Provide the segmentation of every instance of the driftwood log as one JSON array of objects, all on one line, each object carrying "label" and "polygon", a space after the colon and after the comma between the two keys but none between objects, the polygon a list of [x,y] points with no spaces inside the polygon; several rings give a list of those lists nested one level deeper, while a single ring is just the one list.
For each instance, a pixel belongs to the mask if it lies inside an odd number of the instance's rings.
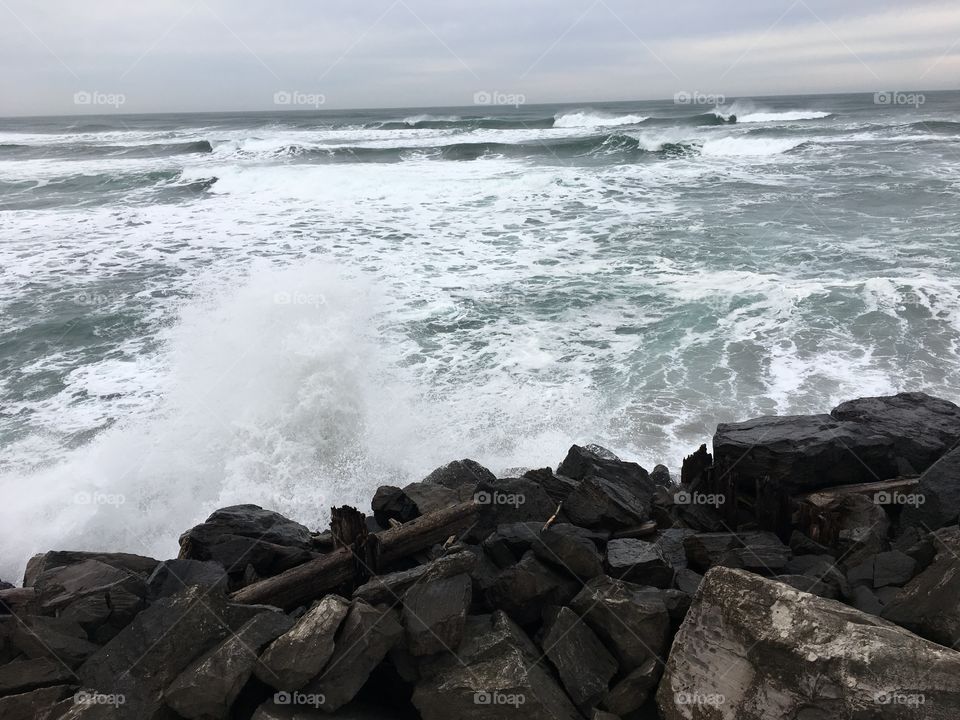
[{"label": "driftwood log", "polygon": [[[314,600],[346,583],[361,581],[371,574],[378,574],[382,568],[393,562],[442,542],[468,528],[475,522],[479,507],[475,502],[470,501],[424,515],[400,526],[378,533],[348,539],[341,537],[345,544],[328,553],[273,577],[254,583],[233,593],[230,598],[235,602],[247,604],[266,604],[290,610]],[[345,517],[352,517],[352,513],[341,508],[332,521],[341,528]]]}]

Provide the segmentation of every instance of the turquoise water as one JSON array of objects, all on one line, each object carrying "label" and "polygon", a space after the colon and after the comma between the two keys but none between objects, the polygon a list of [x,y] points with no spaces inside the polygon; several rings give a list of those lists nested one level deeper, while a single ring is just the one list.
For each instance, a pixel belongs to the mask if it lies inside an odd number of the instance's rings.
[{"label": "turquoise water", "polygon": [[420,478],[441,462],[470,455],[495,470],[557,463],[572,442],[597,441],[646,465],[678,461],[710,436],[716,423],[765,413],[821,411],[849,397],[917,388],[960,401],[960,307],[958,170],[960,166],[960,93],[927,93],[921,105],[877,104],[873,95],[739,99],[718,107],[649,103],[254,114],[133,116],[0,120],[0,484],[10,500],[0,513],[17,559],[54,544],[169,554],[180,531],[226,502],[256,502],[317,525],[335,501],[366,504],[375,485]]}]

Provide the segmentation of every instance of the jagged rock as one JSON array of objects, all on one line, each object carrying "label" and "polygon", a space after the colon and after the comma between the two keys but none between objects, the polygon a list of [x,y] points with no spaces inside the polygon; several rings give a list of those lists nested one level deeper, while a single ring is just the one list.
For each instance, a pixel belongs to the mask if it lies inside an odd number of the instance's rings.
[{"label": "jagged rock", "polygon": [[35,613],[40,611],[36,590],[31,587],[24,587],[22,588],[9,588],[4,590],[0,590],[0,616],[12,614],[18,615]]},{"label": "jagged rock", "polygon": [[652,657],[665,657],[669,643],[670,617],[661,592],[652,588],[646,588],[605,576],[600,576],[589,581],[570,604],[618,658],[622,671],[628,672],[640,666]]},{"label": "jagged rock", "polygon": [[20,619],[11,632],[11,642],[28,658],[45,658],[62,663],[72,668],[79,666],[83,661],[98,649],[97,645],[88,641],[86,632],[79,624],[60,618],[28,616]]},{"label": "jagged rock", "polygon": [[472,598],[472,583],[468,574],[422,582],[410,589],[404,597],[403,622],[406,629],[409,652],[416,657],[455,650],[461,641],[466,617]]},{"label": "jagged rock", "polygon": [[435,559],[426,564],[416,566],[411,569],[374,577],[354,591],[353,597],[364,601],[371,605],[392,604],[399,603],[408,589],[416,584],[472,572],[477,564],[479,553],[466,549],[457,552],[451,552]]},{"label": "jagged rock", "polygon": [[439,484],[423,481],[409,484],[402,489],[404,495],[416,510],[416,517],[452,506],[461,501],[459,492]]},{"label": "jagged rock", "polygon": [[883,606],[873,591],[865,585],[852,587],[847,597],[848,603],[853,607],[865,613],[876,615],[880,615]]},{"label": "jagged rock", "polygon": [[831,555],[803,555],[792,558],[783,570],[786,575],[801,575],[826,584],[835,590],[835,595],[849,596],[849,584],[844,574]]},{"label": "jagged rock", "polygon": [[73,694],[73,687],[66,685],[58,685],[21,693],[0,698],[0,717],[4,720],[53,720],[61,716],[55,711],[54,707],[63,700]]},{"label": "jagged rock", "polygon": [[77,676],[64,664],[54,659],[45,658],[15,660],[0,667],[0,696],[24,693],[44,687],[77,683]]},{"label": "jagged rock", "polygon": [[493,483],[496,479],[495,475],[485,467],[470,459],[458,460],[436,469],[425,478],[424,482],[440,485],[457,492],[460,501],[466,501],[472,496],[478,484],[482,482]]},{"label": "jagged rock", "polygon": [[581,716],[548,671],[538,661],[541,655],[524,633],[500,611],[488,616],[475,616],[468,619],[464,639],[456,654],[442,654],[431,666],[428,673],[416,686],[411,700],[424,720],[485,720],[522,715],[527,720],[580,720]]},{"label": "jagged rock", "polygon": [[394,486],[380,486],[376,491],[371,503],[371,507],[376,521],[383,528],[389,527],[391,519],[403,523],[408,522],[418,517],[419,511],[414,503],[404,492],[401,488]]},{"label": "jagged rock", "polygon": [[716,567],[708,573],[675,641],[656,698],[664,720],[732,718],[739,720],[768,720],[772,718],[916,718],[917,706],[899,702],[899,698],[923,696],[922,714],[925,720],[947,720],[960,714],[960,653],[939,647],[875,617],[740,570]]},{"label": "jagged rock", "polygon": [[684,458],[681,470],[681,485],[688,487],[695,487],[702,479],[713,464],[713,457],[708,451],[706,445],[702,444],[696,452]]},{"label": "jagged rock", "polygon": [[403,635],[403,628],[397,619],[396,610],[375,608],[361,601],[354,601],[338,634],[334,652],[324,672],[316,679],[304,687],[304,693],[323,697],[321,708],[329,713],[335,711],[352,700],[367,680],[370,674]]},{"label": "jagged rock", "polygon": [[785,493],[791,495],[837,485],[873,482],[925,470],[960,438],[960,409],[955,404],[920,393],[906,393],[895,396],[859,399],[840,405],[829,415],[762,417],[738,423],[720,424],[714,437],[714,452],[718,466],[735,469],[739,487],[748,493],[757,481],[767,476]]},{"label": "jagged rock", "polygon": [[550,467],[540,469],[527,471],[522,477],[533,481],[544,490],[554,504],[558,505],[566,501],[571,492],[577,488],[577,482],[570,478],[556,475]]},{"label": "jagged rock", "polygon": [[578,481],[577,487],[568,495],[563,510],[574,524],[589,528],[600,527],[607,529],[624,528],[639,525],[649,518],[651,501],[655,488],[646,470],[637,464],[604,458],[586,449],[574,445],[558,469],[558,473]]},{"label": "jagged rock", "polygon": [[665,559],[660,549],[656,544],[637,539],[614,539],[607,544],[606,566],[609,576],[660,588],[668,588],[672,586],[674,575],[674,570]]},{"label": "jagged rock", "polygon": [[232,629],[227,623],[228,607],[225,597],[198,587],[190,587],[168,598],[161,599],[140,613],[107,644],[87,659],[78,672],[84,688],[110,695],[123,695],[126,699],[124,710],[129,716],[148,720],[158,716],[162,708],[161,693],[194,659],[224,638]]},{"label": "jagged rock", "polygon": [[267,685],[282,690],[298,690],[320,674],[333,654],[335,645],[335,636],[349,610],[349,603],[338,595],[328,595],[315,603],[289,630],[271,643],[263,653],[254,669],[256,676]]},{"label": "jagged rock", "polygon": [[308,560],[314,555],[311,535],[307,528],[275,512],[263,509],[255,505],[238,505],[217,510],[203,522],[180,536],[180,559],[188,559],[219,562],[233,578],[242,576],[249,564],[260,577],[269,577]]},{"label": "jagged rock", "polygon": [[610,681],[617,672],[618,664],[591,630],[583,623],[578,615],[567,607],[560,609],[547,631],[542,644],[544,652],[557,670],[564,688],[577,706],[585,714],[606,695]]},{"label": "jagged rock", "polygon": [[882,507],[863,495],[851,495],[844,498],[840,505],[838,537],[835,547],[838,555],[847,567],[858,565],[868,558],[888,549],[889,519]]},{"label": "jagged rock", "polygon": [[15,586],[11,583],[0,580],[0,590],[5,590],[14,588]]},{"label": "jagged rock", "polygon": [[665,465],[657,464],[650,473],[650,479],[655,485],[668,488],[672,486],[671,474],[668,468]]},{"label": "jagged rock", "polygon": [[632,671],[615,685],[609,692],[603,702],[603,707],[619,716],[625,716],[636,711],[644,705],[649,697],[650,691],[654,689],[662,674],[664,665],[660,658],[651,658],[642,665]]},{"label": "jagged rock", "polygon": [[922,474],[917,487],[912,493],[915,501],[904,506],[901,516],[901,524],[918,526],[927,531],[932,531],[951,524],[956,524],[960,513],[960,448],[954,448],[939,459]]},{"label": "jagged rock", "polygon": [[147,580],[147,592],[151,602],[162,597],[169,597],[186,587],[197,586],[208,588],[218,588],[222,591],[226,590],[228,576],[223,566],[214,561],[202,561],[183,559],[176,559],[161,562]]},{"label": "jagged rock", "polygon": [[533,545],[533,549],[538,558],[583,580],[597,576],[603,572],[601,559],[596,543],[605,541],[604,535],[567,523],[557,523],[539,535],[539,542]]},{"label": "jagged rock", "polygon": [[516,621],[522,624],[532,623],[539,619],[544,608],[550,605],[565,605],[578,591],[580,584],[565,574],[560,574],[537,559],[531,550],[517,564],[502,571],[488,592],[488,596],[492,605],[505,611]]},{"label": "jagged rock", "polygon": [[948,647],[956,647],[960,640],[960,606],[956,600],[960,595],[960,528],[952,527],[938,531],[934,534],[938,552],[933,563],[903,587],[894,600],[883,609],[881,616],[924,637]]},{"label": "jagged rock", "polygon": [[483,541],[483,547],[494,562],[501,568],[505,568],[516,563],[538,541],[543,522],[520,522],[501,525]]},{"label": "jagged rock", "polygon": [[262,647],[290,629],[294,621],[279,611],[265,611],[257,615],[212,650],[198,659],[183,671],[164,692],[164,702],[182,716],[189,719],[214,718],[224,718],[229,717],[230,709],[244,685],[250,677],[257,662],[257,655]]}]

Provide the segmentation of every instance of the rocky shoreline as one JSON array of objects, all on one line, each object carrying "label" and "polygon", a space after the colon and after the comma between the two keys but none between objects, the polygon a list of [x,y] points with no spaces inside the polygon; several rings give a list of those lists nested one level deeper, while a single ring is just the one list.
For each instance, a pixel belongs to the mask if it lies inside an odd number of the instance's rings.
[{"label": "rocky shoreline", "polygon": [[163,561],[124,553],[52,551],[31,558],[20,588],[0,583],[0,719],[13,720],[74,718],[307,720],[313,718],[446,720],[452,718],[735,720],[914,718],[952,720],[960,716],[960,406],[920,393],[852,400],[823,415],[761,418],[719,426],[713,440],[686,458],[678,483],[662,465],[650,472],[597,446],[573,446],[558,467],[528,471],[520,477],[499,478],[472,460],[455,461],[403,488],[380,486],[367,510],[332,508],[330,528],[319,533],[253,504],[220,509],[180,538],[180,557]]}]

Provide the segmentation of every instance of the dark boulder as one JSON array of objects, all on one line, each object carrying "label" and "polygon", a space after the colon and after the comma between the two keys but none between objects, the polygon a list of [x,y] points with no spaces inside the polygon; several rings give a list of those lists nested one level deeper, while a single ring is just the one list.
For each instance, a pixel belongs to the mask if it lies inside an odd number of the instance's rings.
[{"label": "dark boulder", "polygon": [[471,573],[477,564],[480,552],[465,549],[443,555],[425,564],[418,565],[410,569],[373,577],[366,583],[355,590],[352,596],[371,605],[387,604],[391,605],[399,603],[408,589],[422,582],[427,582],[465,573]]},{"label": "dark boulder", "polygon": [[557,523],[539,535],[539,542],[533,545],[534,552],[539,559],[582,580],[586,580],[603,573],[603,569],[600,554],[597,549],[597,543],[605,540],[604,536],[568,523]]},{"label": "dark boulder", "polygon": [[0,717],[4,720],[55,720],[62,716],[56,706],[74,693],[74,688],[66,684],[42,688],[27,692],[0,697]]},{"label": "dark boulder", "polygon": [[459,461],[455,461],[434,470],[425,478],[424,482],[440,485],[457,492],[460,500],[465,501],[471,497],[477,485],[482,482],[493,483],[496,479],[495,475],[485,467],[470,459],[464,459]]},{"label": "dark boulder", "polygon": [[659,588],[668,588],[672,586],[675,571],[666,560],[660,548],[657,544],[637,539],[614,539],[607,544],[606,563],[608,574],[612,577]]},{"label": "dark boulder", "polygon": [[563,510],[573,523],[588,528],[602,527],[606,529],[626,528],[640,525],[650,517],[651,503],[655,488],[646,470],[634,463],[611,459],[579,446],[573,446],[557,470],[559,474],[569,477],[578,482],[577,487],[568,495]]},{"label": "dark boulder", "polygon": [[740,490],[750,493],[757,482],[767,478],[783,492],[791,495],[831,486],[871,482],[925,470],[960,438],[960,406],[920,393],[905,393],[896,396],[860,399],[841,404],[828,415],[818,415],[756,418],[745,422],[720,424],[714,437],[714,453],[717,467],[734,471]]},{"label": "dark boulder", "polygon": [[517,523],[532,522],[543,524],[556,512],[557,505],[536,482],[527,478],[507,478],[489,482],[481,482],[478,486],[473,498],[480,507],[477,524],[470,533],[471,538],[482,541],[499,526]]},{"label": "dark boulder", "polygon": [[621,671],[628,672],[640,666],[652,657],[665,657],[669,644],[670,617],[661,591],[636,585],[604,576],[600,576],[589,581],[570,604],[619,660]]},{"label": "dark boulder", "polygon": [[308,560],[314,556],[311,534],[307,528],[275,512],[252,505],[238,505],[217,510],[203,522],[180,536],[180,559],[215,561],[222,565],[234,580],[242,577],[249,564],[259,577],[269,577]]},{"label": "dark boulder", "polygon": [[403,622],[406,629],[408,650],[414,657],[443,652],[452,652],[459,646],[472,597],[472,583],[469,575],[461,574],[450,577],[426,581],[415,585],[404,595]]},{"label": "dark boulder", "polygon": [[289,630],[272,642],[263,653],[254,669],[256,676],[269,686],[285,691],[298,690],[320,674],[333,654],[336,634],[348,612],[349,603],[337,595],[328,595],[315,603]]},{"label": "dark boulder", "polygon": [[488,592],[488,596],[491,606],[505,610],[509,616],[522,625],[538,621],[544,608],[548,606],[558,606],[567,604],[580,588],[580,583],[566,575],[559,573],[539,560],[533,552],[528,552],[517,564],[502,571]]},{"label": "dark boulder", "polygon": [[938,460],[921,475],[918,487],[905,498],[912,501],[905,505],[901,514],[901,522],[905,525],[917,526],[926,531],[933,531],[950,524],[956,524],[960,515],[960,448],[954,448]]},{"label": "dark boulder", "polygon": [[672,488],[672,481],[669,469],[665,465],[657,464],[650,473],[650,479],[656,486],[668,488]]},{"label": "dark boulder", "polygon": [[63,685],[79,685],[77,676],[69,667],[58,660],[47,658],[37,658],[35,659],[20,659],[0,666],[0,696],[19,694],[45,687]]},{"label": "dark boulder", "polygon": [[215,561],[202,561],[183,559],[175,559],[161,562],[147,580],[147,593],[151,602],[162,597],[168,597],[187,587],[196,586],[207,588],[218,588],[221,592],[226,590],[228,577],[224,567]]},{"label": "dark boulder", "polygon": [[874,559],[873,586],[878,589],[888,586],[901,586],[905,584],[914,576],[917,564],[914,559],[902,552],[894,550],[887,552],[879,553]]},{"label": "dark boulder", "polygon": [[28,616],[19,619],[12,629],[10,639],[13,645],[28,658],[45,658],[62,663],[72,668],[79,666],[85,659],[98,650],[98,645],[88,641],[86,632],[79,624],[60,618],[36,616]]},{"label": "dark boulder", "polygon": [[786,567],[791,557],[790,550],[773,533],[750,531],[739,533],[700,533],[686,537],[683,542],[689,564],[694,570],[703,571],[718,565],[746,569],[770,575],[778,574]]},{"label": "dark boulder", "polygon": [[603,708],[619,716],[625,717],[639,710],[647,701],[652,690],[654,690],[663,672],[664,663],[657,658],[651,658],[629,673],[612,687],[603,702]]},{"label": "dark boulder", "polygon": [[42,575],[55,569],[83,563],[92,560],[141,578],[145,580],[160,562],[152,558],[126,553],[105,553],[70,551],[51,551],[33,556],[28,562],[24,576],[23,586],[34,586]]},{"label": "dark boulder", "polygon": [[586,625],[577,614],[565,606],[559,610],[545,634],[542,644],[544,652],[558,672],[563,686],[580,710],[586,714],[606,696],[610,680],[617,674],[618,664],[594,633]]},{"label": "dark boulder", "polygon": [[499,567],[504,568],[514,564],[529,550],[537,543],[543,523],[539,522],[521,522],[501,525],[483,541],[484,550]]}]

